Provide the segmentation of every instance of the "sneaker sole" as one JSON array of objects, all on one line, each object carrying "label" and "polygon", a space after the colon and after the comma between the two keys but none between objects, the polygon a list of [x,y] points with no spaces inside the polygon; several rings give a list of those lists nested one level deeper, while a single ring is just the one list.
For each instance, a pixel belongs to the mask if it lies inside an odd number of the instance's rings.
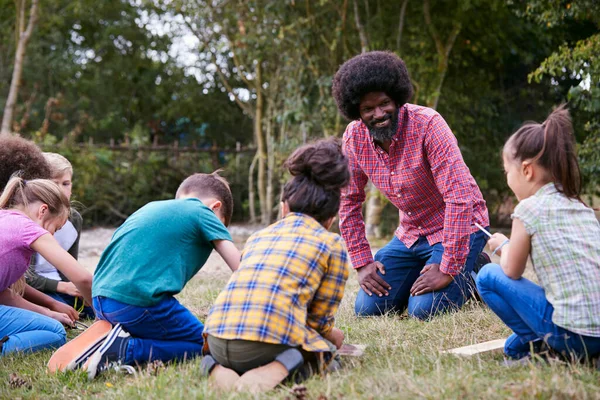
[{"label": "sneaker sole", "polygon": [[108,334],[107,338],[104,341],[99,347],[89,358],[85,363],[82,369],[87,372],[89,381],[90,380],[94,379],[98,372],[98,368],[101,361],[102,357],[107,350],[114,342],[118,336],[122,332],[122,328],[120,324],[116,324]]},{"label": "sneaker sole", "polygon": [[108,321],[100,320],[91,325],[89,328],[72,340],[58,349],[51,357],[47,365],[48,371],[52,373],[59,371],[74,370],[90,355],[97,350],[112,329],[112,325]]}]

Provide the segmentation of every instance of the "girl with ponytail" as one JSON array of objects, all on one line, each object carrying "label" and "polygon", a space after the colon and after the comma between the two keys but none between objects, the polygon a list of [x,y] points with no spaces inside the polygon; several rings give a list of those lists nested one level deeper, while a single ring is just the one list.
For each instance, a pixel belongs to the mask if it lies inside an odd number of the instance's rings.
[{"label": "girl with ponytail", "polygon": [[348,272],[348,258],[341,236],[328,232],[339,209],[341,189],[348,184],[350,176],[346,158],[338,140],[323,140],[298,148],[288,159],[285,164],[292,177],[284,187],[281,199],[282,219],[249,237],[244,249],[240,266],[218,297],[207,317],[204,330],[210,355],[203,359],[202,368],[219,387],[253,391],[270,390],[291,374],[305,375],[312,370],[331,370],[337,363],[332,354],[342,345],[344,337],[342,331],[334,327],[334,316],[342,299]]},{"label": "girl with ponytail", "polygon": [[70,325],[79,317],[72,308],[49,297],[26,285],[24,276],[29,266],[31,256],[37,252],[53,264],[76,285],[86,301],[91,302],[91,274],[81,267],[58,243],[53,237],[54,232],[62,227],[68,218],[70,207],[69,201],[56,184],[50,180],[38,179],[27,181],[17,176],[10,179],[0,197],[0,356],[13,351],[35,351],[50,347],[58,347],[65,343],[66,334],[62,324]]},{"label": "girl with ponytail", "polygon": [[[503,159],[508,185],[519,201],[512,215],[513,222],[510,241],[504,235],[496,233],[488,241],[489,248],[501,257],[500,264],[488,264],[477,275],[477,287],[482,298],[489,306],[514,332],[506,341],[505,354],[511,358],[528,357],[543,344],[567,358],[588,359],[600,355],[600,226],[593,211],[580,200],[581,181],[571,120],[567,109],[561,105],[542,124],[527,123],[509,138],[503,149]],[[540,285],[522,277],[529,255]]]}]

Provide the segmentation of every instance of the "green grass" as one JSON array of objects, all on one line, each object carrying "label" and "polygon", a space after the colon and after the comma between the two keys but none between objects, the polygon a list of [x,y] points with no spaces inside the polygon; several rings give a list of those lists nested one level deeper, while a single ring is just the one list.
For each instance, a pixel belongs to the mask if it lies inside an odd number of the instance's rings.
[{"label": "green grass", "polygon": [[[328,376],[312,378],[304,383],[308,392],[307,398],[347,399],[478,398],[537,398],[575,399],[600,398],[600,373],[590,367],[577,364],[537,363],[509,368],[502,366],[502,354],[487,354],[462,359],[451,355],[440,355],[440,350],[504,337],[511,333],[489,310],[479,304],[469,304],[459,312],[439,317],[430,322],[423,322],[398,316],[388,316],[376,318],[356,318],[353,313],[353,304],[358,288],[355,277],[351,275],[343,302],[337,318],[337,325],[345,332],[348,343],[368,345],[365,355],[359,358],[344,358],[344,366],[342,370]],[[213,391],[199,374],[198,359],[176,365],[170,365],[154,376],[144,371],[135,376],[110,372],[89,383],[83,373],[48,375],[44,369],[51,352],[44,352],[29,356],[17,355],[0,358],[0,399],[51,399],[105,398],[112,399],[196,399],[263,398],[294,399],[289,387],[255,397],[245,394],[233,393],[225,394]],[[189,283],[178,299],[202,319],[228,277],[221,266],[202,272]],[[10,388],[9,375],[15,373],[29,384],[19,388]]]}]

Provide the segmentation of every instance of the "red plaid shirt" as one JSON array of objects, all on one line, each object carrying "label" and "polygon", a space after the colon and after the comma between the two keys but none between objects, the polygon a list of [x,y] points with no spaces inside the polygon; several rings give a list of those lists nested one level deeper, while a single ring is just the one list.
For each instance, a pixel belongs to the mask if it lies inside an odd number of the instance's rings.
[{"label": "red plaid shirt", "polygon": [[445,120],[433,109],[405,103],[399,110],[398,130],[387,153],[375,145],[365,124],[361,121],[355,121],[349,124],[344,134],[344,149],[348,158],[351,172],[351,182],[342,192],[340,215],[340,229],[347,246],[354,268],[360,268],[374,261],[365,232],[365,226],[362,215],[362,205],[365,200],[365,187],[369,179],[399,210],[400,224],[394,234],[409,248],[422,236],[426,236],[430,246],[441,241],[444,249],[440,270],[447,274],[456,275],[463,269],[469,250],[469,235],[478,229],[472,224],[476,222],[484,226],[489,226],[487,207],[480,191],[463,159],[456,140]]}]

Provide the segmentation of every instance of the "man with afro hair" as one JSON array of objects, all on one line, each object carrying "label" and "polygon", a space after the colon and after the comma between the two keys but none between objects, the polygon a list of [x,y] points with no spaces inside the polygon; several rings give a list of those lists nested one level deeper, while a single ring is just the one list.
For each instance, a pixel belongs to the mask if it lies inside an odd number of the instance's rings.
[{"label": "man with afro hair", "polygon": [[[463,160],[457,141],[444,119],[433,109],[407,103],[412,94],[411,82],[404,62],[392,52],[373,51],[356,56],[342,65],[333,79],[333,94],[340,112],[352,122],[346,128],[343,141],[351,172],[351,182],[342,192],[340,215],[340,228],[361,287],[354,306],[358,316],[379,315],[390,311],[401,312],[407,308],[409,315],[421,319],[427,319],[438,313],[461,307],[468,298],[474,286],[470,275],[488,238],[476,228],[475,222],[485,227],[489,225],[488,212],[480,190]],[[393,239],[373,257],[366,235],[362,212],[366,185],[369,179],[399,209],[400,223]]]}]

